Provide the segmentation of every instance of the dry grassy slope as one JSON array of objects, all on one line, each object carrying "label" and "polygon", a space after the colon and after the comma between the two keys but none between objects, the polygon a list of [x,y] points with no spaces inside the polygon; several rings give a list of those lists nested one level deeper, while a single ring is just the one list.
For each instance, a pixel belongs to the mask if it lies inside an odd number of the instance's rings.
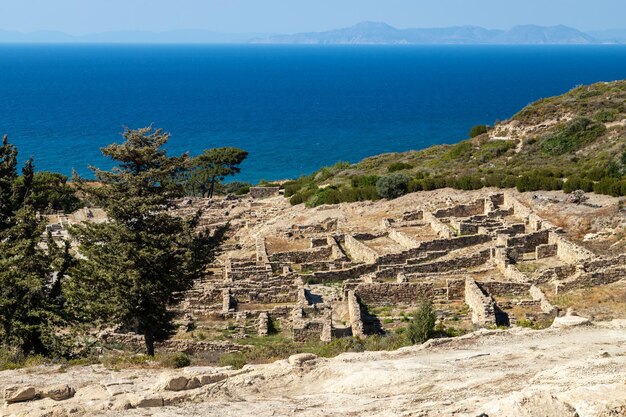
[{"label": "dry grassy slope", "polygon": [[[396,162],[410,163],[414,168],[404,172],[409,174],[421,171],[436,175],[487,174],[492,171],[517,174],[530,169],[552,167],[571,173],[605,167],[612,160],[618,159],[626,144],[626,80],[578,87],[563,95],[540,100],[528,106],[508,120],[499,123],[488,133],[454,145],[433,146],[424,150],[384,154],[368,158],[347,168],[331,169],[332,175],[324,183],[344,183],[352,175],[386,174],[389,165]],[[582,143],[560,154],[546,152],[546,141],[551,140],[558,146],[569,140],[566,133],[561,135],[571,121],[582,117],[594,122],[588,129],[597,128],[601,133],[587,143]]]}]

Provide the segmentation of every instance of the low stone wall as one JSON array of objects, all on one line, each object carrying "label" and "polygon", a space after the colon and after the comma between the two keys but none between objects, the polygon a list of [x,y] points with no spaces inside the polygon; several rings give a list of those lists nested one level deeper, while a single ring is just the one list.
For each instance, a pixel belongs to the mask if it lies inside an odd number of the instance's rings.
[{"label": "low stone wall", "polygon": [[256,259],[259,264],[264,265],[268,264],[269,263],[269,259],[266,248],[265,238],[262,236],[258,236],[256,239]]},{"label": "low stone wall", "polygon": [[358,297],[367,305],[392,305],[400,303],[405,304],[414,304],[423,298],[431,299],[434,295],[433,287],[432,283],[364,283],[357,286],[355,292]]},{"label": "low stone wall", "polygon": [[430,212],[424,210],[423,215],[423,220],[429,223],[430,226],[433,230],[436,233],[442,238],[451,238],[456,235],[453,230],[446,224],[442,222]]},{"label": "low stone wall", "polygon": [[361,264],[345,269],[326,271],[319,271],[309,275],[303,275],[302,278],[308,282],[318,284],[323,283],[343,281],[358,278],[365,274],[372,273],[378,269],[378,265],[374,264]]},{"label": "low stone wall", "polygon": [[462,204],[447,208],[443,209],[436,210],[433,214],[436,218],[453,217],[468,217],[485,213],[485,199],[480,199],[468,204]]},{"label": "low stone wall", "polygon": [[470,268],[482,265],[489,261],[490,257],[490,250],[488,249],[466,257],[459,257],[447,260],[408,266],[404,268],[405,272],[410,273],[432,273],[443,272],[460,269]]},{"label": "low stone wall", "polygon": [[542,312],[547,314],[551,314],[555,313],[557,309],[549,302],[547,298],[543,292],[538,286],[532,285],[529,290],[529,292],[533,300],[539,301]]},{"label": "low stone wall", "polygon": [[493,238],[487,235],[472,235],[468,236],[453,237],[448,239],[441,239],[421,242],[418,253],[421,251],[428,251],[426,252],[446,250],[449,251],[454,250],[485,243],[491,241]]},{"label": "low stone wall", "polygon": [[364,327],[361,314],[361,309],[360,305],[354,290],[348,291],[346,296],[349,316],[352,332],[353,337],[365,337]]},{"label": "low stone wall", "polygon": [[503,282],[499,282],[491,281],[489,282],[476,282],[479,288],[492,296],[514,296],[521,297],[528,296],[532,284],[525,283]]},{"label": "low stone wall", "polygon": [[[211,352],[222,354],[242,352],[249,347],[222,341],[218,342],[185,340],[170,339],[162,342],[155,342],[155,349],[159,352],[184,352],[189,354],[193,354]],[[112,333],[102,333],[98,336],[102,342],[109,344],[119,344],[123,346],[127,349],[139,352],[145,351],[145,345],[143,336],[134,334]]]},{"label": "low stone wall", "polygon": [[376,262],[378,255],[375,251],[364,244],[351,235],[345,235],[344,242],[345,247],[349,253],[352,260],[357,262],[374,263]]},{"label": "low stone wall", "polygon": [[557,288],[558,292],[568,291],[574,289],[592,287],[602,285],[607,285],[621,280],[626,278],[626,267],[622,266],[615,266],[613,267],[605,268],[598,270],[581,274],[571,281],[567,281],[562,283],[558,283]]},{"label": "low stone wall", "polygon": [[485,295],[472,278],[468,277],[465,281],[465,301],[472,311],[472,321],[474,324],[482,326],[489,325],[496,326],[495,308],[493,299]]},{"label": "low stone wall", "polygon": [[249,193],[251,197],[257,199],[271,197],[279,195],[280,187],[250,187]]},{"label": "low stone wall", "polygon": [[574,243],[569,241],[559,234],[553,231],[549,232],[549,244],[557,245],[557,256],[563,261],[571,263],[581,262],[595,257],[594,253]]},{"label": "low stone wall", "polygon": [[273,262],[288,262],[297,264],[315,262],[327,260],[332,256],[332,246],[320,246],[315,248],[298,251],[279,252],[271,255],[269,259]]},{"label": "low stone wall", "polygon": [[544,245],[549,243],[549,230],[541,230],[539,231],[530,233],[523,235],[511,236],[499,235],[497,241],[497,245],[501,246],[512,247],[518,249],[524,253],[534,252],[536,247],[540,245]]},{"label": "low stone wall", "polygon": [[420,243],[421,242],[408,235],[394,229],[390,229],[389,232],[388,237],[396,242],[402,246],[406,248],[414,248],[419,247]]},{"label": "low stone wall", "polygon": [[558,250],[558,245],[554,244],[543,244],[537,246],[535,251],[536,257],[537,259],[541,259],[551,257],[557,256]]},{"label": "low stone wall", "polygon": [[453,301],[460,300],[464,299],[465,295],[465,279],[446,279],[446,297],[448,301]]}]

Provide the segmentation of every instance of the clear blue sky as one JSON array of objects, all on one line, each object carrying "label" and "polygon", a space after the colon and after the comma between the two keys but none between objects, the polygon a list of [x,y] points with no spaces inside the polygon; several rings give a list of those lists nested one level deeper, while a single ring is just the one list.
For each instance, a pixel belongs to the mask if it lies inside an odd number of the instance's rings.
[{"label": "clear blue sky", "polygon": [[0,0],[0,29],[27,32],[39,30],[58,30],[73,34],[80,34],[120,30],[139,30],[162,31],[177,29],[203,29],[221,32],[264,32],[285,33],[324,30],[347,26],[366,20],[383,21],[398,27],[437,27],[468,24],[505,29],[515,25],[528,23],[547,25],[563,24],[586,30],[626,27],[626,0],[330,0]]}]

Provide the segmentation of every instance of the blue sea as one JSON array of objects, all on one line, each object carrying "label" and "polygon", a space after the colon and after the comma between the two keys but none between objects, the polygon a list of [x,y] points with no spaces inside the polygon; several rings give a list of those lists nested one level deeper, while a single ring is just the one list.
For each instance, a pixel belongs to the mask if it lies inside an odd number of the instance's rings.
[{"label": "blue sea", "polygon": [[542,97],[560,94],[580,84],[626,78],[626,46],[338,46],[152,46],[0,45],[0,133],[7,133],[20,150],[22,159],[33,155],[37,169],[71,174],[72,168],[89,177],[89,164],[108,169],[112,163],[101,156],[98,148],[119,140],[124,126],[137,127],[152,125],[172,133],[167,152],[197,154],[209,147],[238,146],[251,153],[237,179],[253,182],[295,177],[339,161],[357,162],[365,157],[381,153],[421,149],[434,144],[453,143],[466,138],[472,124],[490,124],[508,118],[524,106]]}]

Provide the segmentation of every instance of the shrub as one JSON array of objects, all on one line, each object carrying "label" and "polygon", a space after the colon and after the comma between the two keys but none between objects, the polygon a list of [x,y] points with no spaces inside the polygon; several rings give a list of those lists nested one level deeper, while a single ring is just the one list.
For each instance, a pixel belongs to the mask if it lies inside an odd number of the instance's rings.
[{"label": "shrub", "polygon": [[351,177],[351,184],[353,188],[373,186],[374,188],[379,178],[379,176],[373,175],[366,175],[362,176],[355,176]]},{"label": "shrub", "polygon": [[551,135],[545,138],[541,144],[541,149],[544,154],[554,156],[562,155],[569,152],[577,150],[595,140],[607,130],[604,125],[587,118],[580,117],[572,120]]},{"label": "shrub", "polygon": [[182,352],[178,352],[171,354],[167,354],[161,357],[159,361],[163,367],[172,368],[176,369],[186,367],[190,365],[191,361],[189,357],[186,353]]},{"label": "shrub", "polygon": [[593,182],[587,179],[584,179],[577,176],[571,176],[563,185],[563,192],[570,193],[577,190],[582,190],[586,192],[590,192],[593,191],[593,186],[594,186]]},{"label": "shrub", "polygon": [[618,109],[612,108],[607,108],[599,111],[593,116],[593,119],[601,123],[606,123],[613,122],[618,119],[617,118],[619,114],[619,113]]},{"label": "shrub", "polygon": [[450,149],[443,157],[444,160],[469,159],[471,155],[472,145],[470,141],[466,140],[453,145]]},{"label": "shrub", "polygon": [[485,125],[477,125],[472,127],[469,134],[470,138],[473,138],[486,133],[488,132],[488,127]]},{"label": "shrub", "polygon": [[251,184],[246,182],[235,181],[223,185],[223,190],[225,194],[243,195],[248,193],[251,186]]},{"label": "shrub", "polygon": [[422,300],[419,304],[417,311],[413,315],[407,328],[406,335],[409,341],[413,344],[423,343],[433,336],[436,322],[436,313],[433,308],[432,303],[428,300]]},{"label": "shrub", "polygon": [[410,169],[414,167],[410,164],[402,162],[396,162],[391,164],[388,167],[388,172],[391,173],[395,172]]},{"label": "shrub", "polygon": [[480,189],[484,187],[484,185],[480,177],[474,176],[462,176],[454,181],[453,187],[457,189],[466,190],[475,190]]},{"label": "shrub", "polygon": [[408,192],[409,179],[410,178],[403,174],[395,173],[380,178],[376,184],[376,189],[379,196],[383,198],[392,199],[400,197]]}]

